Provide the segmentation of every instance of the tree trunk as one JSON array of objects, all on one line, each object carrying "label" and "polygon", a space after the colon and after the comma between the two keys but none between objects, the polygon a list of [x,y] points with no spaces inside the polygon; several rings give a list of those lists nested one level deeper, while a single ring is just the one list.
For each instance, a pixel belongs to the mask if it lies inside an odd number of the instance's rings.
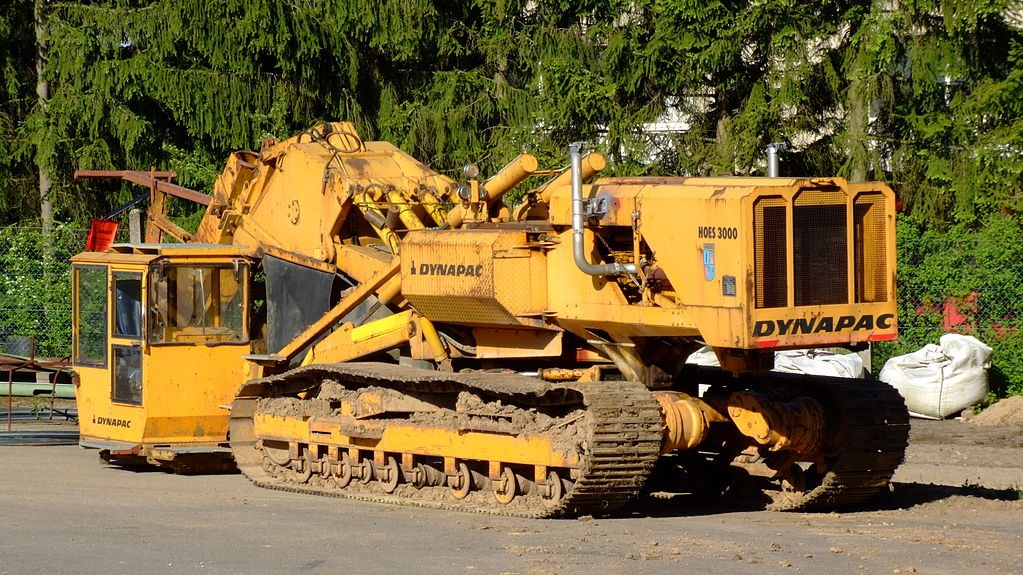
[{"label": "tree trunk", "polygon": [[728,114],[723,114],[718,120],[715,135],[715,149],[716,153],[712,169],[712,175],[716,176],[723,175],[735,175],[735,149],[733,135],[733,119]]},{"label": "tree trunk", "polygon": [[[44,0],[35,0],[34,19],[37,54],[36,64],[37,78],[36,92],[40,109],[45,111],[49,100],[49,86],[45,78],[46,62],[45,28],[43,20]],[[39,176],[40,217],[44,234],[48,236],[53,228],[53,204],[50,194],[52,186],[52,179],[45,162],[37,151],[37,164]]]},{"label": "tree trunk", "polygon": [[868,105],[865,86],[863,80],[852,80],[849,91],[849,106],[850,112],[848,118],[849,150],[848,150],[850,162],[849,169],[849,182],[866,182],[869,165],[868,118]]}]

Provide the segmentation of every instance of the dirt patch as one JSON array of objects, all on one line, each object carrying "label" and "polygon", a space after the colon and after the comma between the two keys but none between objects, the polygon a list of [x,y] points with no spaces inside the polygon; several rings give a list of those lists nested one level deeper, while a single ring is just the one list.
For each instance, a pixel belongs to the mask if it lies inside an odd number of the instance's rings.
[{"label": "dirt patch", "polygon": [[984,426],[1000,426],[1023,425],[1023,396],[1013,396],[997,402],[984,410],[979,414],[966,418],[967,423]]},{"label": "dirt patch", "polygon": [[931,510],[942,512],[981,510],[1003,511],[1013,513],[1023,512],[1023,500],[1019,500],[1019,491],[1011,489],[988,489],[969,485],[958,487],[915,484],[897,484],[892,487],[892,495],[875,503],[881,508],[905,509],[916,506],[924,510]]},{"label": "dirt patch", "polygon": [[351,392],[341,383],[339,381],[331,379],[324,379],[320,386],[320,390],[317,396],[318,398],[326,400],[340,400],[348,398]]},{"label": "dirt patch", "polygon": [[289,397],[279,398],[262,398],[258,400],[258,412],[265,415],[285,418],[290,417],[329,417],[333,412],[329,402],[315,398],[306,400]]}]

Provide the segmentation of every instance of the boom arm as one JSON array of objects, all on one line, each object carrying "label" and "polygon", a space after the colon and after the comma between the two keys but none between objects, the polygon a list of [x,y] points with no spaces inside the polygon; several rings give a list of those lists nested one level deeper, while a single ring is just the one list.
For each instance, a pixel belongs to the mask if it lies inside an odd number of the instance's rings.
[{"label": "boom arm", "polygon": [[363,142],[350,123],[334,123],[317,127],[290,139],[266,145],[260,153],[240,152],[232,155],[223,174],[217,179],[212,200],[195,239],[209,243],[230,243],[263,248],[300,265],[335,269],[347,245],[376,244],[396,255],[399,248],[398,231],[436,226],[447,216],[440,204],[454,188],[454,181],[438,174],[386,142]]},{"label": "boom arm", "polygon": [[169,182],[177,174],[172,171],[155,171],[146,172],[130,170],[75,170],[74,179],[100,179],[117,178],[150,188],[150,203],[145,241],[149,243],[160,243],[162,233],[167,233],[180,242],[187,242],[193,240],[193,235],[167,218],[166,196],[179,197],[203,205],[210,204],[210,196]]}]

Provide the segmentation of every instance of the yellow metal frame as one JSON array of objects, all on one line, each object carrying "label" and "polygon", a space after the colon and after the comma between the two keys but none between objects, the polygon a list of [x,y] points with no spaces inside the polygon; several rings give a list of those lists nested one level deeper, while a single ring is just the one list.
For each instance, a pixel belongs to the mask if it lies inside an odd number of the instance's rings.
[{"label": "yellow metal frame", "polygon": [[[571,468],[579,465],[578,454],[559,450],[547,436],[525,434],[515,435],[481,431],[419,426],[397,423],[389,423],[379,427],[381,437],[350,436],[342,432],[342,423],[314,418],[286,417],[257,413],[254,417],[254,435],[267,440],[295,443],[349,447],[377,452],[450,457],[458,459],[469,459],[507,463]],[[359,425],[368,428],[374,427],[372,420],[362,420]]]}]

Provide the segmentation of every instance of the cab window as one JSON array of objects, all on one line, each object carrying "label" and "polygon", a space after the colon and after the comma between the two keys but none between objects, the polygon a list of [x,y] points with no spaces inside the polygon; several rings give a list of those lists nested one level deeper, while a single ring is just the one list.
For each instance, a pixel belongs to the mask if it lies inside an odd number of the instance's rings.
[{"label": "cab window", "polygon": [[116,272],[113,274],[115,314],[114,337],[140,339],[142,335],[142,281],[141,274],[135,273]]},{"label": "cab window", "polygon": [[150,274],[149,319],[149,342],[154,343],[244,343],[248,341],[246,321],[245,297],[249,271],[246,263],[239,262],[224,264],[190,265],[166,264],[154,265]]},{"label": "cab window", "polygon": [[107,361],[107,268],[99,266],[74,266],[74,303],[73,331],[74,336],[73,347],[74,364],[86,366],[104,366]]}]

